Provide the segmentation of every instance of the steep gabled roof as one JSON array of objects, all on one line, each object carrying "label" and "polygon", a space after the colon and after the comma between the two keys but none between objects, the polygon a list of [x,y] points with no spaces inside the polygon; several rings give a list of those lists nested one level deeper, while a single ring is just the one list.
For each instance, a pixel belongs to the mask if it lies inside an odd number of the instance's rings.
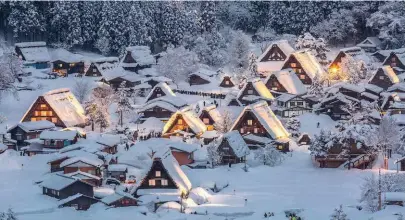
[{"label": "steep gabled roof", "polygon": [[267,100],[274,100],[274,97],[266,86],[260,78],[256,78],[254,79],[249,79],[247,82],[239,92],[238,96],[237,96],[238,98],[242,96],[244,91],[249,83],[251,83],[256,91],[257,91],[260,97]]},{"label": "steep gabled roof", "polygon": [[61,163],[60,166],[62,168],[78,162],[83,162],[83,163],[97,167],[104,165],[104,162],[101,160],[96,158],[84,157],[74,157],[66,160]]},{"label": "steep gabled roof", "polygon": [[279,71],[273,72],[269,75],[266,77],[265,81],[266,85],[272,75],[274,75],[277,79],[287,91],[288,93],[293,94],[303,94],[307,92],[307,90],[303,83],[292,69],[288,68],[288,69],[281,70]]},{"label": "steep gabled roof", "polygon": [[116,192],[101,199],[101,202],[105,203],[106,205],[110,205],[115,202],[126,197],[127,198],[133,199],[134,200],[138,200],[131,195],[131,194],[123,192],[116,191]]},{"label": "steep gabled roof", "polygon": [[39,185],[42,187],[43,187],[56,190],[61,190],[65,188],[78,181],[88,185],[91,185],[87,183],[77,179],[60,174],[49,174],[45,179],[41,181]]},{"label": "steep gabled roof", "polygon": [[375,77],[379,70],[382,70],[385,75],[389,78],[391,82],[395,84],[400,82],[400,80],[394,71],[388,64],[377,69],[372,76],[369,81],[370,82]]},{"label": "steep gabled roof", "polygon": [[132,57],[135,61],[135,63],[127,63],[123,62],[125,58],[125,56],[121,63],[121,66],[124,67],[128,67],[143,66],[156,64],[156,61],[153,55],[151,55],[151,51],[149,47],[147,46],[131,46],[126,48],[127,53],[130,52]]},{"label": "steep gabled roof", "polygon": [[367,38],[355,46],[360,47],[374,47],[378,48],[380,47],[382,43],[380,39],[377,37],[367,37]]},{"label": "steep gabled roof", "polygon": [[233,125],[231,129],[233,131],[247,111],[253,113],[260,123],[265,129],[270,136],[274,139],[285,138],[289,136],[289,134],[282,124],[279,120],[265,101],[261,101],[247,106],[244,109],[240,114]]},{"label": "steep gabled roof", "polygon": [[278,40],[280,41],[276,41],[270,44],[263,53],[259,56],[257,60],[260,62],[269,52],[273,46],[273,45],[277,45],[280,49],[285,55],[287,57],[292,53],[295,51],[293,47],[289,44],[287,40]]},{"label": "steep gabled roof", "polygon": [[[215,104],[210,104],[212,105],[205,106],[202,110],[205,110],[209,115],[213,121],[217,122],[221,120],[221,115],[217,108]],[[201,111],[200,116],[201,118],[201,114],[204,112],[202,111]]]},{"label": "steep gabled roof", "polygon": [[240,131],[234,130],[225,134],[223,137],[228,143],[237,157],[242,157],[248,155],[250,152],[248,147],[246,143],[239,132]]},{"label": "steep gabled roof", "polygon": [[46,42],[23,42],[21,43],[16,43],[15,46],[19,48],[26,61],[31,62],[49,62],[51,59],[48,49],[47,50]]},{"label": "steep gabled roof", "polygon": [[43,121],[34,121],[22,122],[13,126],[8,129],[8,132],[18,126],[19,127],[26,132],[42,130],[55,128],[55,124],[51,122],[45,120]]},{"label": "steep gabled roof", "polygon": [[[317,76],[321,78],[322,77],[326,74],[324,69],[316,59],[314,55],[313,55],[308,51],[304,50],[302,51],[298,51],[289,55],[294,57],[301,65],[301,66],[307,75],[312,79],[314,79],[316,75]],[[288,58],[286,62],[289,60]]]},{"label": "steep gabled roof", "polygon": [[75,131],[48,131],[46,130],[41,133],[39,137],[42,140],[73,140],[76,138],[77,134],[77,132]]},{"label": "steep gabled roof", "polygon": [[143,112],[144,111],[155,107],[159,107],[170,111],[172,112],[176,112],[178,109],[177,107],[172,104],[168,102],[160,101],[157,101],[153,102],[149,102],[145,104],[142,108],[138,109],[139,112]]},{"label": "steep gabled roof", "polygon": [[54,49],[50,50],[50,52],[52,60],[51,60],[52,62],[60,60],[61,61],[68,63],[73,63],[82,62],[84,61],[84,57],[82,55],[73,53],[65,49],[61,48],[56,48],[58,49]]},{"label": "steep gabled roof", "polygon": [[145,99],[145,100],[149,100],[152,95],[153,95],[154,91],[158,88],[160,88],[167,97],[171,96],[176,97],[176,95],[173,91],[168,85],[168,84],[164,82],[161,82],[159,83],[153,88]]},{"label": "steep gabled roof", "polygon": [[165,125],[163,129],[163,134],[168,132],[169,130],[173,125],[176,121],[178,115],[181,115],[184,120],[192,131],[196,134],[200,134],[205,132],[206,128],[205,124],[201,121],[192,108],[188,107],[186,107],[178,111],[172,115]]},{"label": "steep gabled roof", "polygon": [[362,61],[367,64],[371,62],[370,58],[365,52],[362,48],[358,47],[350,47],[348,48],[344,48],[340,49],[340,51],[347,55],[351,56],[354,60],[361,61]]}]

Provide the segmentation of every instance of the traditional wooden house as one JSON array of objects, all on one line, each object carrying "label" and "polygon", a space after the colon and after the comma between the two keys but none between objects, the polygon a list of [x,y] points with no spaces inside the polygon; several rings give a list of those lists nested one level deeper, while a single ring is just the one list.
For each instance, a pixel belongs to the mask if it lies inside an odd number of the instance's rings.
[{"label": "traditional wooden house", "polygon": [[316,77],[321,78],[326,74],[324,69],[323,68],[316,59],[310,52],[306,51],[297,51],[299,52],[292,53],[282,66],[282,69],[291,68],[292,68],[298,77],[302,82],[305,85],[311,85],[314,78]]},{"label": "traditional wooden house", "polygon": [[213,81],[217,79],[215,77],[217,74],[217,72],[204,69],[200,69],[194,72],[189,75],[189,82],[190,86],[195,85],[199,85],[208,84]]},{"label": "traditional wooden house", "polygon": [[403,192],[384,192],[382,196],[384,200],[383,200],[385,205],[391,205],[402,206],[403,208],[405,201],[405,193]]},{"label": "traditional wooden house", "polygon": [[237,93],[230,91],[232,92],[227,93],[225,98],[224,103],[226,103],[226,106],[243,106],[243,104],[237,99],[238,93],[237,91]]},{"label": "traditional wooden house", "polygon": [[58,49],[51,50],[51,55],[53,67],[53,72],[57,72],[59,76],[63,76],[66,77],[70,74],[76,73],[79,74],[83,74],[84,72],[84,58],[83,56],[78,54],[72,53],[62,48],[58,48]]},{"label": "traditional wooden house", "polygon": [[302,133],[297,139],[298,146],[299,145],[307,145],[311,144],[311,136],[310,138],[309,134],[305,133]]},{"label": "traditional wooden house", "polygon": [[142,80],[142,83],[146,83],[150,85],[151,87],[152,88],[153,88],[160,83],[164,83],[169,84],[173,82],[172,80],[166,77],[162,76],[147,76],[146,78]]},{"label": "traditional wooden house", "polygon": [[250,152],[248,146],[240,134],[239,131],[235,130],[227,133],[223,136],[221,141],[217,149],[221,156],[221,163],[224,164],[229,164],[242,163],[246,161],[246,157]]},{"label": "traditional wooden house", "polygon": [[331,118],[335,120],[340,119],[344,119],[350,114],[343,108],[351,103],[355,103],[360,104],[360,100],[345,95],[341,93],[337,93],[336,95],[331,96],[324,99],[319,103],[319,107],[317,107],[317,112],[326,114],[330,116]]},{"label": "traditional wooden house", "polygon": [[78,139],[78,136],[76,131],[51,131],[45,130],[47,131],[43,131],[39,136],[39,139],[43,141],[43,145],[45,148],[60,149],[62,148],[76,143]]},{"label": "traditional wooden house", "polygon": [[282,117],[293,117],[301,115],[308,112],[312,112],[313,106],[315,103],[309,96],[308,99],[305,95],[303,95],[282,94],[276,98],[277,102],[276,101],[276,106],[274,109],[274,113]]},{"label": "traditional wooden house", "polygon": [[243,135],[250,133],[258,136],[267,137],[273,140],[279,140],[284,143],[278,146],[283,150],[288,150],[289,146],[288,142],[283,141],[289,138],[289,134],[282,124],[270,108],[267,103],[262,101],[245,107],[233,124],[230,130],[237,130]]},{"label": "traditional wooden house", "polygon": [[383,67],[379,67],[372,76],[369,81],[369,83],[380,87],[386,90],[387,89],[393,85],[400,82],[400,80],[394,71],[390,66],[381,66]]},{"label": "traditional wooden house", "polygon": [[23,61],[24,66],[30,67],[34,67],[36,69],[45,69],[50,67],[50,63],[51,59],[47,48],[46,42],[23,42],[19,43],[15,43],[15,52],[18,57]]},{"label": "traditional wooden house", "polygon": [[120,192],[116,191],[116,192],[103,198],[101,201],[102,202],[108,206],[115,207],[120,207],[137,206],[138,204],[138,200],[131,195],[131,194],[123,192]]},{"label": "traditional wooden house", "polygon": [[48,92],[37,98],[30,107],[21,120],[21,122],[35,121],[39,121],[46,120],[51,122],[55,124],[56,126],[65,128],[68,127],[84,127],[88,121],[83,108],[74,95],[70,91],[69,89],[56,89]]},{"label": "traditional wooden house", "polygon": [[279,93],[287,93],[297,95],[305,94],[307,91],[306,87],[304,85],[297,76],[293,70],[289,68],[290,69],[286,69],[270,73],[266,78],[264,82],[266,86],[271,92],[276,94]]},{"label": "traditional wooden house", "polygon": [[156,64],[156,61],[151,52],[150,48],[147,46],[132,46],[126,48],[126,52],[120,65],[126,70],[133,72],[137,72],[142,69],[149,68]]},{"label": "traditional wooden house", "polygon": [[235,85],[230,76],[228,75],[224,75],[223,74],[222,79],[219,86],[221,87],[228,88],[234,87]]},{"label": "traditional wooden house", "polygon": [[145,177],[141,181],[138,187],[132,192],[135,196],[139,196],[152,195],[159,196],[160,192],[163,195],[173,195],[172,201],[178,201],[180,200],[179,196],[183,195],[187,195],[192,186],[190,181],[177,162],[169,151],[161,155],[155,155],[151,166]]},{"label": "traditional wooden house", "polygon": [[126,180],[126,174],[128,173],[128,169],[126,165],[122,164],[111,164],[113,165],[109,165],[107,169],[107,176],[110,177],[114,178],[122,182],[125,182]]},{"label": "traditional wooden house", "polygon": [[348,48],[345,48],[341,49],[339,53],[337,54],[335,58],[329,66],[328,69],[329,72],[334,73],[338,72],[340,70],[340,66],[342,61],[342,58],[349,56],[355,60],[363,63],[364,67],[368,64],[370,63],[370,59],[364,51],[359,47],[352,47]]},{"label": "traditional wooden house", "polygon": [[137,111],[140,116],[140,121],[145,121],[150,118],[157,118],[164,122],[167,122],[171,116],[172,115],[180,108],[185,106],[180,106],[178,107],[170,102],[173,100],[167,100],[163,98],[161,101],[157,101],[156,99],[151,102],[147,103],[141,108]]},{"label": "traditional wooden house", "polygon": [[22,122],[8,129],[7,133],[9,133],[11,138],[11,139],[16,140],[17,145],[20,146],[24,146],[28,144],[24,141],[27,140],[34,139],[38,138],[42,131],[55,129],[55,125],[51,122],[47,121],[35,121],[31,122]]},{"label": "traditional wooden house", "polygon": [[91,173],[83,172],[79,170],[79,171],[74,172],[65,174],[63,175],[77,179],[90,184],[94,186],[101,186],[102,184],[102,178],[98,176],[90,174]]},{"label": "traditional wooden house", "polygon": [[381,40],[377,37],[367,37],[367,38],[363,40],[363,41],[356,45],[358,47],[362,49],[366,52],[373,53],[381,49],[382,44]]},{"label": "traditional wooden house", "polygon": [[194,135],[198,138],[207,130],[206,126],[195,113],[190,107],[186,107],[182,109],[177,111],[176,113],[172,115],[165,125],[163,129],[163,137],[168,138],[171,136],[180,136],[181,134],[177,132],[180,131],[190,133]]},{"label": "traditional wooden house", "polygon": [[405,171],[405,157],[400,157],[402,158],[397,158],[399,159],[395,160],[395,164],[397,165],[397,170],[400,171]]},{"label": "traditional wooden house", "polygon": [[273,95],[272,94],[266,86],[261,79],[257,78],[253,79],[248,80],[238,94],[237,99],[244,105],[248,105],[254,103],[258,101],[265,101],[270,104],[274,99]]},{"label": "traditional wooden house", "polygon": [[79,171],[91,174],[96,176],[101,177],[101,170],[104,165],[103,161],[99,159],[93,158],[87,157],[89,158],[81,157],[73,157],[63,161],[60,165],[60,168],[62,168],[64,172],[64,174],[67,174]]},{"label": "traditional wooden house", "polygon": [[391,66],[395,73],[399,74],[405,72],[405,51],[401,53],[397,52],[391,52],[389,56],[385,59],[382,65],[387,65]]},{"label": "traditional wooden house", "polygon": [[85,76],[100,77],[102,76],[101,70],[99,69],[101,69],[100,65],[99,65],[95,63],[91,63],[88,69],[87,70],[86,69]]},{"label": "traditional wooden house", "polygon": [[94,197],[93,187],[92,185],[77,179],[60,174],[51,174],[46,177],[47,178],[39,183],[42,188],[43,194],[60,199],[64,199],[75,195],[79,193],[90,197]]},{"label": "traditional wooden house", "polygon": [[113,89],[117,90],[124,81],[125,83],[125,87],[133,89],[136,86],[141,85],[144,79],[144,77],[137,74],[133,72],[125,70],[123,67],[119,66],[115,68],[108,68],[104,69],[101,73],[103,77],[100,81],[111,86]]},{"label": "traditional wooden house", "polygon": [[147,102],[153,99],[154,99],[165,96],[167,97],[169,96],[176,97],[176,95],[173,91],[168,85],[169,84],[164,83],[160,83],[155,86],[145,99],[145,102]]},{"label": "traditional wooden house", "polygon": [[381,63],[385,61],[388,56],[392,53],[403,53],[405,52],[405,48],[398,48],[400,49],[386,50],[379,50],[371,54],[372,58],[377,62],[379,62]]},{"label": "traditional wooden house", "polygon": [[98,202],[99,200],[96,199],[96,198],[85,195],[79,193],[75,195],[74,195],[62,200],[58,201],[58,206],[59,208],[66,207],[72,207],[76,209],[77,210],[86,210],[90,208],[90,206]]},{"label": "traditional wooden house", "polygon": [[221,119],[221,115],[217,108],[216,109],[216,105],[212,104],[213,105],[206,106],[202,109],[199,115],[200,120],[207,126],[207,131],[211,131],[214,130],[214,125],[215,123],[220,121]]},{"label": "traditional wooden house", "polygon": [[248,146],[250,150],[255,150],[259,148],[260,147],[264,147],[267,145],[271,144],[273,141],[272,139],[262,136],[260,136],[250,133],[243,135],[243,138],[246,143]]},{"label": "traditional wooden house", "polygon": [[101,136],[97,138],[96,143],[100,145],[102,145],[100,149],[102,153],[103,152],[110,154],[115,154],[119,151],[117,151],[118,144],[121,144],[121,137],[117,135],[102,134]]},{"label": "traditional wooden house", "polygon": [[[77,144],[64,148],[60,149],[58,154],[54,154],[55,156],[47,162],[50,166],[50,172],[54,172],[63,171],[63,168],[60,167],[61,163],[68,159],[76,157],[90,158],[94,159],[98,159],[100,158],[96,155],[92,153],[87,152],[81,149],[85,147]],[[69,148],[73,149],[68,151],[63,151]]]},{"label": "traditional wooden house", "polygon": [[282,69],[284,62],[290,55],[292,53],[295,51],[292,46],[289,45],[288,41],[284,40],[282,40],[271,43],[265,50],[258,58],[257,68],[258,72],[265,76],[269,73],[274,71],[278,71]]}]

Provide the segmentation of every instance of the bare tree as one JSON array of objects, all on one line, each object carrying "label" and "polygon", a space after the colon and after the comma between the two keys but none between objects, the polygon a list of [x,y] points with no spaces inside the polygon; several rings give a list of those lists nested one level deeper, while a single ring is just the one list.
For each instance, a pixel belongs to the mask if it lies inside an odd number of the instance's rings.
[{"label": "bare tree", "polygon": [[[21,61],[18,57],[13,54],[13,52],[3,47],[4,52],[2,56],[0,56],[0,101],[2,96],[6,93],[10,93],[14,95],[15,96],[17,96],[17,90],[14,84],[19,75],[22,71],[21,67],[22,65]],[[1,49],[1,44],[0,47]]]},{"label": "bare tree", "polygon": [[92,88],[90,81],[83,79],[79,79],[81,80],[76,80],[74,86],[73,84],[73,89],[72,91],[80,103],[83,103],[90,93]]},{"label": "bare tree", "polygon": [[214,124],[215,130],[223,134],[228,132],[231,128],[233,124],[231,112],[227,110],[225,110],[221,116],[222,116],[220,120],[221,121],[218,121]]},{"label": "bare tree", "polygon": [[208,145],[207,146],[207,158],[210,163],[211,163],[212,167],[214,167],[220,164],[221,163],[221,159],[222,157],[218,149],[219,144],[217,140],[213,141]]}]

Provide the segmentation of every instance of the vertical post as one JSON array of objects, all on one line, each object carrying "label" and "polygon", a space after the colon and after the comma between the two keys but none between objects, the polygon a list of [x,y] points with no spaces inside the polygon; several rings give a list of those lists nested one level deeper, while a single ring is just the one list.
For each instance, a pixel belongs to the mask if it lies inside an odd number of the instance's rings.
[{"label": "vertical post", "polygon": [[381,190],[381,170],[379,167],[379,171],[378,184],[379,189],[378,194],[378,210],[381,210],[382,206],[381,193],[382,195]]}]

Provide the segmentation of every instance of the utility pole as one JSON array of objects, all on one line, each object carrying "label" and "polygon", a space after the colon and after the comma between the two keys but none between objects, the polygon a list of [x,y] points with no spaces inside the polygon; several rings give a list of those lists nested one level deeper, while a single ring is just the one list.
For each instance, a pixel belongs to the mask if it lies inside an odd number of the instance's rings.
[{"label": "utility pole", "polygon": [[381,193],[382,195],[381,190],[381,169],[379,168],[378,184],[379,189],[378,194],[378,210],[381,210],[382,206],[382,200],[381,195],[382,197]]}]

